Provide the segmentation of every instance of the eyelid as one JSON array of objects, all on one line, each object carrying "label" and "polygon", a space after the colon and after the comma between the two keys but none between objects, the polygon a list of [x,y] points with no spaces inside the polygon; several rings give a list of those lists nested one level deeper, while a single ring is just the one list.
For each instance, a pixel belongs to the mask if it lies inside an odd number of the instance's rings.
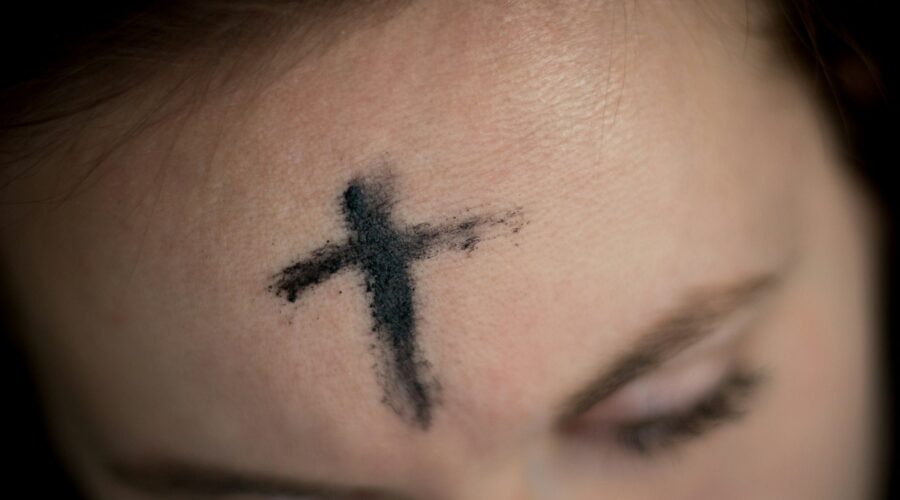
[{"label": "eyelid", "polygon": [[685,411],[664,415],[650,419],[617,426],[615,436],[619,444],[631,451],[646,455],[672,446],[687,439],[700,436],[718,425],[737,420],[745,414],[749,400],[764,380],[762,373],[736,369],[723,379],[720,384]]},{"label": "eyelid", "polygon": [[619,425],[651,420],[659,416],[677,414],[695,405],[721,385],[729,375],[735,373],[742,346],[749,335],[757,329],[759,320],[764,316],[765,304],[757,304],[739,312],[717,327],[717,332],[672,358],[661,367],[630,382],[567,425],[567,429],[575,433],[606,434],[613,428]]},{"label": "eyelid", "polygon": [[741,347],[755,316],[752,312],[747,312],[722,325],[719,332],[676,356],[660,368],[631,382],[614,393],[584,414],[578,421],[598,421],[603,422],[634,421],[652,418],[657,415],[680,411],[693,404],[711,391],[733,370]]},{"label": "eyelid", "polygon": [[634,381],[593,408],[583,416],[584,420],[607,422],[632,421],[651,419],[659,415],[681,411],[698,401],[716,387],[730,372],[732,365],[731,359],[723,356],[709,358],[665,368]]}]

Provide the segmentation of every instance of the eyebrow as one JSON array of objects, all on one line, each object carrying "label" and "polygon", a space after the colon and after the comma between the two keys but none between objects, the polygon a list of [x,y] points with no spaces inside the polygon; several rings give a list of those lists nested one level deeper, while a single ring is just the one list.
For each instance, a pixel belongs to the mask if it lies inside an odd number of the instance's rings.
[{"label": "eyebrow", "polygon": [[635,345],[621,357],[609,364],[609,368],[577,390],[565,400],[556,420],[562,424],[570,422],[619,390],[630,382],[658,368],[674,356],[717,332],[722,323],[775,289],[782,280],[783,272],[757,275],[724,287],[708,288],[691,293],[674,309],[655,321],[639,335]]},{"label": "eyebrow", "polygon": [[315,481],[289,479],[272,475],[241,472],[211,465],[199,465],[173,460],[149,462],[117,462],[108,464],[108,470],[116,481],[133,489],[160,496],[179,494],[200,495],[210,497],[245,494],[268,496],[296,497],[300,500],[313,500],[309,497],[324,500],[349,500],[355,498],[363,498],[375,500],[405,500],[409,498],[398,492],[363,486],[341,486]]},{"label": "eyebrow", "polygon": [[[773,290],[783,279],[782,273],[769,273],[748,278],[729,286],[703,289],[690,294],[674,309],[655,321],[638,338],[636,344],[599,376],[572,393],[562,406],[557,421],[564,424],[584,413],[630,382],[658,368],[677,354],[715,333],[723,322]],[[360,497],[376,500],[404,500],[410,498],[396,491],[364,486],[346,486],[237,471],[221,467],[194,464],[170,459],[161,461],[143,462],[137,461],[108,463],[108,469],[117,481],[134,489],[157,495],[186,494],[217,496],[244,494],[296,497],[302,499],[308,497],[325,500],[347,500]]]}]

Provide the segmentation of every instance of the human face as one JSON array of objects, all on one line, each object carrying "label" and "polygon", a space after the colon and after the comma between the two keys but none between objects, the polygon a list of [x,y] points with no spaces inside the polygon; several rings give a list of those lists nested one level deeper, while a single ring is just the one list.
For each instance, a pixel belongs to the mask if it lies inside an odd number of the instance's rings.
[{"label": "human face", "polygon": [[[869,211],[840,162],[807,88],[778,59],[777,46],[746,17],[745,4],[555,2],[551,4],[431,1],[409,4],[385,20],[353,31],[260,86],[249,83],[208,95],[188,113],[159,120],[116,149],[64,203],[42,205],[3,232],[6,268],[31,326],[28,338],[63,453],[90,493],[100,499],[206,498],[619,499],[862,498],[872,483],[875,414]],[[37,193],[72,176],[62,160],[18,183],[19,193]],[[337,266],[299,284],[285,268],[346,250]],[[110,143],[116,126],[86,131],[85,149]],[[397,243],[400,233],[429,243],[418,254]]]}]

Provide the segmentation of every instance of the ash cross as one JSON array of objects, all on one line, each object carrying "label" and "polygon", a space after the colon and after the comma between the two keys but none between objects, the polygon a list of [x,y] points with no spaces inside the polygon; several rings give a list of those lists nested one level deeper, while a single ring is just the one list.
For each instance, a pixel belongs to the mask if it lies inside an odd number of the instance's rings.
[{"label": "ash cross", "polygon": [[430,366],[421,354],[417,339],[419,334],[416,314],[415,279],[411,268],[414,262],[431,256],[441,250],[473,251],[480,242],[494,236],[488,229],[494,227],[505,227],[515,234],[523,226],[519,209],[493,216],[468,216],[437,225],[427,223],[409,226],[398,225],[392,217],[393,201],[390,177],[373,179],[358,178],[350,182],[341,197],[341,206],[348,235],[344,243],[328,243],[312,252],[311,256],[290,264],[276,275],[270,290],[290,302],[295,302],[306,291],[337,273],[347,269],[355,269],[362,273],[373,322],[372,331],[382,354],[379,376],[384,392],[383,400],[395,413],[424,429],[429,428],[440,385],[428,373]]}]

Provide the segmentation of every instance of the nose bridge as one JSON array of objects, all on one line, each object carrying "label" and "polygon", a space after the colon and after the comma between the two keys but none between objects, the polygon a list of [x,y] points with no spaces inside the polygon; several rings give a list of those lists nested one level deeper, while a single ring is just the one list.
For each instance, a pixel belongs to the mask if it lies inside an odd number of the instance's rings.
[{"label": "nose bridge", "polygon": [[449,500],[553,500],[560,498],[554,493],[555,487],[543,472],[542,454],[538,449],[522,450],[514,455],[495,459],[485,462],[471,464],[464,479],[454,487],[453,492],[445,492],[444,499]]},{"label": "nose bridge", "polygon": [[517,464],[505,464],[502,468],[486,471],[471,480],[452,496],[452,500],[480,500],[484,499],[501,500],[539,500],[530,489],[524,470]]}]

